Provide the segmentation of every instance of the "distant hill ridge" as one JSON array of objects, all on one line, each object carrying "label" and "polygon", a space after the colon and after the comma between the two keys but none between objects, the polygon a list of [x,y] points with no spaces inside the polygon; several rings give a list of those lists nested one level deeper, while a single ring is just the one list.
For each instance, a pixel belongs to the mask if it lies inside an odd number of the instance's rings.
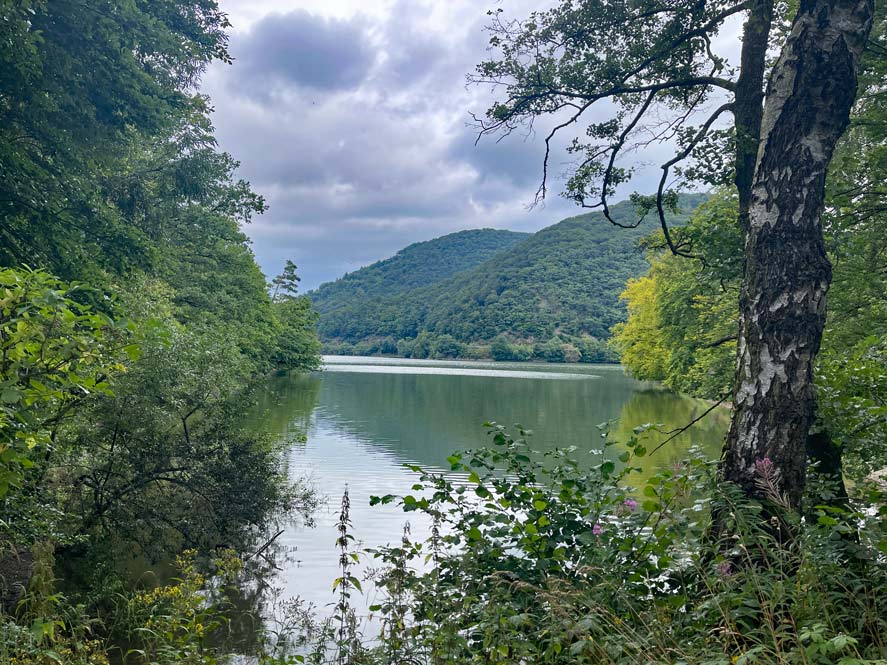
[{"label": "distant hill ridge", "polygon": [[[365,354],[390,353],[413,357],[491,357],[502,359],[584,360],[593,362],[615,359],[605,342],[612,326],[626,316],[619,296],[628,279],[642,274],[648,266],[638,242],[659,227],[654,215],[632,230],[612,226],[599,211],[568,218],[531,235],[488,229],[455,233],[405,248],[395,256],[349,274],[310,293],[320,315],[319,330],[328,352]],[[671,216],[671,224],[680,225],[706,196],[691,194],[681,196],[681,213]],[[637,220],[634,206],[627,201],[611,206],[612,217],[623,224]]]},{"label": "distant hill ridge", "polygon": [[365,305],[367,302],[357,302],[356,298],[365,299],[382,298],[436,283],[473,267],[531,235],[532,234],[486,228],[486,229],[460,231],[430,240],[412,244],[399,251],[393,256],[347,274],[337,280],[323,284],[309,294],[317,311],[323,315],[339,309]]}]

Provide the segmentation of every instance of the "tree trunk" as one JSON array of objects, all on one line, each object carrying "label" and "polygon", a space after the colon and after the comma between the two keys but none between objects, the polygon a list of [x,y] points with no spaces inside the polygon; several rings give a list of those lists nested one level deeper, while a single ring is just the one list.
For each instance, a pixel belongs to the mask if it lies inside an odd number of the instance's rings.
[{"label": "tree trunk", "polygon": [[749,212],[752,188],[759,146],[764,94],[763,85],[770,30],[773,20],[773,0],[754,0],[743,28],[740,71],[735,90],[734,114],[736,138],[735,170],[734,179],[738,194],[740,228],[747,234],[749,223]]},{"label": "tree trunk", "polygon": [[803,0],[793,26],[769,80],[751,196],[745,250],[745,276],[741,298],[737,377],[734,392],[734,412],[726,446],[722,477],[741,486],[750,497],[784,500],[792,508],[800,506],[806,467],[805,446],[814,415],[813,366],[824,328],[826,293],[831,279],[831,267],[825,251],[820,218],[823,206],[826,173],[836,143],[847,126],[856,91],[859,60],[872,23],[873,0]]}]

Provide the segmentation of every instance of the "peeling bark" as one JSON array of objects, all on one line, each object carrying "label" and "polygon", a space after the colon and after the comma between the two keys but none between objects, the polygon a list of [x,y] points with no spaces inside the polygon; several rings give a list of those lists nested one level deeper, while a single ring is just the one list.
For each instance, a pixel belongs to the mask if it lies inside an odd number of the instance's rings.
[{"label": "peeling bark", "polygon": [[856,92],[859,59],[872,24],[873,0],[803,0],[790,34],[769,79],[750,200],[745,251],[745,276],[740,303],[740,326],[733,417],[725,451],[722,477],[741,486],[750,497],[766,498],[760,476],[763,468],[771,469],[780,494],[793,508],[800,505],[806,466],[805,445],[814,416],[813,363],[820,346],[831,267],[825,251],[820,218],[823,207],[825,178],[836,142],[846,128]]}]

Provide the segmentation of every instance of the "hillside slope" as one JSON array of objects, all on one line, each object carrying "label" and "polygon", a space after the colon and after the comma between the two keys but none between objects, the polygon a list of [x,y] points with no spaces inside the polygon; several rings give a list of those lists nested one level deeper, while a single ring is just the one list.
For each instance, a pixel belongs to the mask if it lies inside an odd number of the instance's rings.
[{"label": "hillside slope", "polygon": [[[402,339],[398,352],[405,355],[465,356],[464,345],[487,346],[498,337],[505,337],[510,342],[530,345],[529,356],[542,354],[536,346],[552,341],[577,343],[581,339],[607,339],[613,325],[624,318],[624,306],[618,298],[627,280],[644,272],[648,266],[638,242],[658,227],[652,216],[634,230],[615,227],[596,212],[565,219],[493,254],[484,262],[427,286],[402,288],[377,296],[364,292],[338,295],[348,306],[333,310],[320,303],[320,334],[328,342],[345,342],[342,352],[349,352],[348,344],[358,344],[357,352],[389,351]],[[682,197],[682,213],[673,217],[672,224],[680,224],[704,197],[700,194]],[[627,224],[635,220],[634,206],[627,202],[612,206],[613,218]],[[435,340],[445,336],[446,343],[435,352]],[[368,340],[385,340],[383,345],[368,344]],[[474,352],[490,355],[489,348]]]},{"label": "hillside slope", "polygon": [[503,230],[481,229],[456,232],[428,241],[411,244],[391,257],[347,274],[335,281],[324,284],[308,294],[322,318],[320,326],[327,331],[321,334],[327,339],[342,338],[354,341],[375,333],[374,329],[362,327],[355,329],[350,323],[373,317],[378,304],[398,294],[435,284],[456,274],[470,269],[527,238],[530,234]]}]

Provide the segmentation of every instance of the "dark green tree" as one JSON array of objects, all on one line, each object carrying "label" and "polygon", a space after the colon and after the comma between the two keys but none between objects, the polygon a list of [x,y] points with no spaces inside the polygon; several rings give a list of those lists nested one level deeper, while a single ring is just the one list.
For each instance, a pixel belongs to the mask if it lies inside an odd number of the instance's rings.
[{"label": "dark green tree", "polygon": [[271,285],[273,289],[271,297],[273,302],[277,303],[295,297],[298,291],[298,286],[300,279],[296,273],[297,267],[291,260],[287,259],[282,273],[277,276],[272,280]]},{"label": "dark green tree", "polygon": [[124,171],[128,146],[146,136],[167,135],[184,112],[205,107],[205,101],[193,92],[197,79],[211,60],[230,61],[226,47],[228,21],[214,0],[132,2],[94,1],[3,0],[0,4],[0,190],[0,265],[12,266],[23,262],[48,269],[63,278],[96,282],[100,270],[120,272],[146,264],[152,256],[146,243],[148,231],[138,220],[126,216],[102,194],[106,180]]}]

